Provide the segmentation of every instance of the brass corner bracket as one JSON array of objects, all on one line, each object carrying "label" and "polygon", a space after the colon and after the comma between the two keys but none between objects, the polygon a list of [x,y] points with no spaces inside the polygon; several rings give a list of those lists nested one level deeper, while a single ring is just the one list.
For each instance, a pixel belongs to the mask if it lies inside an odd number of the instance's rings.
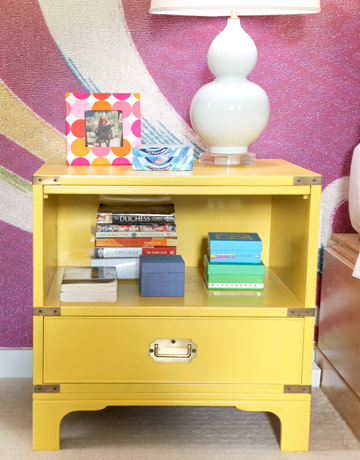
[{"label": "brass corner bracket", "polygon": [[287,317],[314,317],[315,315],[315,308],[288,308],[287,311]]},{"label": "brass corner bracket", "polygon": [[322,176],[294,176],[293,179],[293,185],[321,185],[322,183]]},{"label": "brass corner bracket", "polygon": [[284,391],[282,392],[289,394],[311,394],[312,387],[310,386],[312,385],[284,385]]},{"label": "brass corner bracket", "polygon": [[33,388],[33,393],[59,393],[60,391],[60,386],[59,384],[56,384],[52,385],[34,385]]},{"label": "brass corner bracket", "polygon": [[36,307],[34,308],[33,309],[33,315],[36,316],[61,316],[61,308],[59,307]]},{"label": "brass corner bracket", "polygon": [[34,185],[60,185],[61,183],[61,177],[59,176],[33,176],[32,183]]}]

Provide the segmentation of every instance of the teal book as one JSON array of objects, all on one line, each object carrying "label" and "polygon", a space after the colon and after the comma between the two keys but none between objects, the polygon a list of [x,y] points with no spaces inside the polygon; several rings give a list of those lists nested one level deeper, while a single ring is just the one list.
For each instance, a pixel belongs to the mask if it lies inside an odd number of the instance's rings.
[{"label": "teal book", "polygon": [[230,264],[261,264],[261,251],[232,251],[228,250],[226,251],[214,251],[210,253],[210,257],[211,263],[218,264],[225,264],[223,263]]},{"label": "teal book", "polygon": [[261,252],[262,248],[262,241],[257,233],[240,233],[218,232],[208,232],[209,249],[211,254],[215,251],[226,251],[230,250],[235,251],[245,250],[250,251],[257,251]]},{"label": "teal book", "polygon": [[204,266],[206,271],[208,275],[253,275],[264,276],[265,272],[265,266],[259,259],[257,263],[253,264],[245,263],[226,263],[224,260],[224,263],[217,263],[212,260],[210,261],[209,255],[205,254],[204,257]]}]

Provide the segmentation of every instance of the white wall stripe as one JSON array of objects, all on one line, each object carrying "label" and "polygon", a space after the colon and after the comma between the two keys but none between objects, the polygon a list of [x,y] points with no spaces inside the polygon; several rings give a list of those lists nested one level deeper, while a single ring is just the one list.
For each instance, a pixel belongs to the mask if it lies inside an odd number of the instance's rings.
[{"label": "white wall stripe", "polygon": [[149,73],[133,41],[127,25],[122,4],[119,0],[106,0],[106,8],[101,7],[98,0],[38,0],[51,34],[71,69],[76,68],[76,77],[91,91],[95,87],[104,92],[138,92],[142,93],[141,106],[142,115],[146,118],[157,131],[160,126],[158,122],[166,120],[166,128],[180,138],[183,143],[188,143],[190,138],[205,150],[205,145],[180,116],[164,96]]},{"label": "white wall stripe", "polygon": [[15,187],[4,181],[0,180],[0,192],[1,220],[7,223],[20,228],[25,231],[32,232],[32,225],[33,221],[32,210],[32,193],[23,191]]}]

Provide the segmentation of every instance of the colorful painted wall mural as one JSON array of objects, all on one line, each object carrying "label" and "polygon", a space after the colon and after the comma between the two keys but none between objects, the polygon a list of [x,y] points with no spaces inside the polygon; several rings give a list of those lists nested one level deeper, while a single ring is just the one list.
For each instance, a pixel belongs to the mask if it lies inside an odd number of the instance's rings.
[{"label": "colorful painted wall mural", "polygon": [[[46,159],[66,156],[64,92],[140,92],[142,104],[142,137],[144,143],[192,142],[197,154],[206,148],[191,127],[188,114],[191,100],[197,89],[212,78],[206,64],[207,50],[212,40],[225,25],[225,18],[156,17],[148,14],[150,0],[61,0],[1,0],[0,57],[0,239],[1,243],[0,260],[1,297],[0,306],[0,347],[28,347],[32,345],[32,218],[31,175]],[[242,25],[258,46],[258,63],[250,78],[265,89],[271,101],[271,115],[269,125],[252,147],[258,158],[283,158],[323,174],[322,222],[320,244],[324,246],[332,232],[352,232],[347,210],[348,180],[352,150],[360,141],[360,8],[358,0],[321,0],[322,12],[315,15],[242,18]]]}]

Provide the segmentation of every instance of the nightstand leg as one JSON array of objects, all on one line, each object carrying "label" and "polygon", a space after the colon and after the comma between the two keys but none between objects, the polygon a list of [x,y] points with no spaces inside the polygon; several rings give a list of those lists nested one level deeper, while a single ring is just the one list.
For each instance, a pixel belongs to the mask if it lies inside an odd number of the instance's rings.
[{"label": "nightstand leg", "polygon": [[60,423],[64,416],[71,412],[85,410],[100,410],[105,408],[107,404],[84,401],[78,402],[60,401],[36,400],[33,403],[33,450],[59,450],[60,446]]},{"label": "nightstand leg", "polygon": [[311,400],[307,401],[287,401],[281,402],[277,401],[273,402],[244,402],[235,406],[240,410],[253,411],[270,412],[274,414],[280,419],[281,427],[281,436],[280,445],[281,451],[308,451],[309,440]]},{"label": "nightstand leg", "polygon": [[288,402],[283,404],[275,413],[280,419],[281,423],[281,441],[280,443],[281,451],[308,451],[309,443],[310,417],[311,405],[310,401],[300,401],[302,402],[290,403]]},{"label": "nightstand leg", "polygon": [[60,446],[60,423],[66,412],[63,407],[56,402],[48,401],[33,401],[33,450],[59,450]]}]

